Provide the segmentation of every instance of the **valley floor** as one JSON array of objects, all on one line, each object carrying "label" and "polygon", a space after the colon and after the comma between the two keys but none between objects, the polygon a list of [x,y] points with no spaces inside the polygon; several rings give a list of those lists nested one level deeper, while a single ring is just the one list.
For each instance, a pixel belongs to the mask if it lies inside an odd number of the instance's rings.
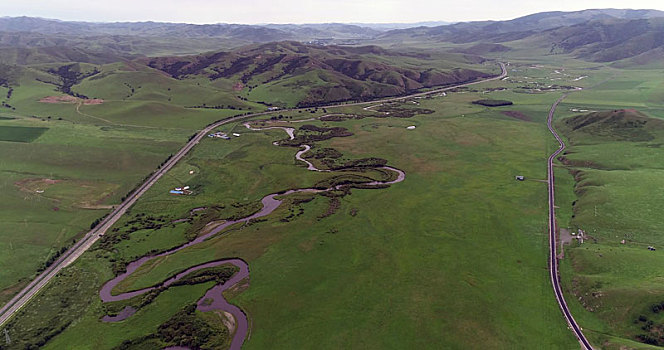
[{"label": "valley floor", "polygon": [[[189,267],[215,260],[238,257],[249,264],[250,277],[224,293],[224,297],[247,313],[250,332],[243,349],[360,348],[502,349],[507,348],[570,349],[579,348],[555,301],[548,274],[546,159],[558,146],[545,127],[549,106],[565,92],[573,91],[556,112],[555,125],[571,146],[555,166],[558,222],[561,227],[586,231],[588,239],[566,246],[561,268],[564,291],[573,314],[595,346],[606,348],[642,348],[664,323],[652,305],[661,303],[661,278],[654,268],[661,252],[643,248],[662,242],[656,213],[659,192],[635,186],[631,179],[659,189],[659,129],[648,129],[648,136],[627,134],[624,139],[607,139],[604,123],[584,134],[565,121],[583,111],[635,108],[654,118],[661,117],[660,85],[648,80],[651,72],[591,68],[575,61],[564,71],[570,88],[540,89],[561,70],[555,61],[537,67],[526,61],[508,65],[510,79],[485,83],[432,97],[413,99],[366,110],[359,106],[340,107],[335,117],[322,110],[273,113],[254,122],[257,130],[249,130],[239,121],[218,128],[232,139],[206,138],[138,201],[104,238],[42,291],[6,328],[14,342],[9,348],[141,349],[178,345],[188,331],[177,326],[183,320],[200,326],[196,337],[202,346],[227,346],[232,335],[227,315],[190,308],[219,280],[201,279],[127,300],[103,303],[98,291],[135,259],[183,245],[226,221],[241,218],[260,210],[260,200],[268,194],[298,188],[327,188],[342,182],[389,181],[391,177],[376,166],[381,161],[408,174],[388,187],[287,195],[275,212],[242,225],[231,225],[205,241],[149,261],[113,288],[116,294],[154,286]],[[129,305],[137,312],[119,323],[101,322],[103,315],[114,315]],[[294,157],[303,143],[312,147],[303,157],[316,168],[336,170],[318,173]],[[483,98],[514,101],[510,106],[486,107],[470,103]],[[168,190],[189,185],[192,195],[171,195]],[[295,127],[293,141],[281,129],[263,129],[267,126]],[[32,190],[40,190],[44,180],[21,185]],[[352,171],[342,172],[337,168],[353,163]]]}]

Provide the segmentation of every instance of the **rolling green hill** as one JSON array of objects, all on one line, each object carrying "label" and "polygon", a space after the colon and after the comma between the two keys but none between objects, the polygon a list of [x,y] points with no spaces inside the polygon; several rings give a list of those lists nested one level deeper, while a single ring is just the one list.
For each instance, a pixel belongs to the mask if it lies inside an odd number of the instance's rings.
[{"label": "rolling green hill", "polygon": [[280,106],[309,105],[350,100],[364,100],[379,97],[398,95],[419,89],[470,81],[491,75],[491,68],[479,66],[485,60],[476,56],[456,54],[441,55],[391,51],[375,46],[351,47],[307,45],[291,41],[245,47],[231,52],[219,52],[195,56],[140,59],[138,61],[165,72],[175,78],[183,80],[204,78],[213,82],[218,81],[231,82],[236,90],[250,99]]},{"label": "rolling green hill", "polygon": [[565,120],[566,127],[569,128],[569,137],[574,143],[578,139],[587,140],[588,136],[603,138],[607,138],[619,141],[649,141],[654,139],[651,130],[661,130],[664,126],[662,120],[651,118],[635,110],[612,110],[614,111],[596,112],[571,118]]},{"label": "rolling green hill", "polygon": [[[575,198],[570,219],[561,222],[562,227],[569,227],[574,233],[579,229],[585,231],[585,244],[572,243],[565,251],[566,257],[563,261],[566,269],[563,273],[571,299],[578,300],[578,310],[574,316],[585,320],[584,328],[590,332],[623,337],[646,344],[661,346],[664,342],[661,332],[664,327],[664,320],[660,312],[664,287],[656,267],[662,260],[661,254],[647,249],[650,245],[659,248],[664,241],[661,234],[663,227],[659,218],[662,207],[661,195],[663,162],[661,146],[664,139],[664,123],[661,118],[653,118],[635,110],[618,109],[571,116],[558,121],[558,127],[569,140],[570,148],[560,159],[572,176]],[[614,338],[604,344],[603,349],[619,349]],[[627,347],[631,349],[646,349],[645,345]]]}]

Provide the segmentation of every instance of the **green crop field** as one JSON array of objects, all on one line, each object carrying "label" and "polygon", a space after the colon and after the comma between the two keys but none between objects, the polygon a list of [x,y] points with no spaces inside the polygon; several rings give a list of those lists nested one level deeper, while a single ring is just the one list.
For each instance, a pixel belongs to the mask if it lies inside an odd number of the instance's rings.
[{"label": "green crop field", "polygon": [[48,128],[31,127],[11,126],[0,126],[0,141],[17,142],[31,142],[35,140],[48,130]]}]

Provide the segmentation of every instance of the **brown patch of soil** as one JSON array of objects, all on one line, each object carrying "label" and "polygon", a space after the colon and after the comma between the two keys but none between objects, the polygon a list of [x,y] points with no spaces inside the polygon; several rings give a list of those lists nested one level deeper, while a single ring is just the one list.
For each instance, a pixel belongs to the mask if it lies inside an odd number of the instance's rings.
[{"label": "brown patch of soil", "polygon": [[228,328],[229,332],[229,334],[234,334],[236,326],[235,318],[229,313],[225,311],[215,310],[215,312],[221,319],[223,324]]},{"label": "brown patch of soil", "polygon": [[45,178],[30,178],[15,182],[14,185],[18,187],[21,191],[33,193],[37,189],[42,189],[50,185],[52,185],[62,181],[63,180],[57,180]]},{"label": "brown patch of soil", "polygon": [[239,91],[243,90],[244,86],[242,82],[240,81],[239,81],[233,85],[232,89],[235,91]]},{"label": "brown patch of soil", "polygon": [[559,259],[565,258],[564,257],[564,245],[566,244],[568,245],[572,243],[574,237],[573,237],[568,229],[564,228],[560,228],[559,233],[560,248]]},{"label": "brown patch of soil", "polygon": [[86,202],[78,205],[77,206],[78,208],[85,209],[98,210],[105,209],[103,210],[109,209],[113,209],[116,207],[113,205],[93,204],[91,204]]},{"label": "brown patch of soil", "polygon": [[529,116],[521,112],[517,111],[503,111],[502,114],[506,115],[506,116],[524,121],[528,121],[528,122],[532,121],[532,118]]},{"label": "brown patch of soil", "polygon": [[207,224],[205,226],[198,234],[198,236],[204,235],[210,232],[216,228],[217,227],[225,223],[227,221],[225,220],[222,220],[218,221],[214,221],[210,222]]},{"label": "brown patch of soil", "polygon": [[43,98],[39,100],[39,102],[44,103],[76,103],[78,99],[75,97],[67,95],[62,95],[64,96],[48,96]]},{"label": "brown patch of soil", "polygon": [[102,99],[80,99],[72,96],[66,95],[60,96],[48,96],[43,98],[38,101],[44,103],[70,103],[72,104],[77,103],[81,103],[84,105],[98,105],[103,103],[105,101]]},{"label": "brown patch of soil", "polygon": [[[46,178],[28,178],[15,182],[14,185],[22,192],[33,194],[39,194],[44,198],[52,200],[56,203],[60,203],[61,199],[48,196],[48,192],[44,193],[51,186],[59,183],[70,182],[69,180],[58,180]],[[88,198],[89,196],[85,195],[78,199],[78,202],[71,204],[76,208],[97,210],[102,209],[112,209],[116,206],[102,203],[114,193],[114,189],[110,189],[106,192],[104,192],[101,198],[96,197],[96,193],[94,198]],[[81,183],[73,182],[82,188],[93,189],[96,187],[86,182]],[[52,208],[55,212],[61,209],[57,207]]]}]

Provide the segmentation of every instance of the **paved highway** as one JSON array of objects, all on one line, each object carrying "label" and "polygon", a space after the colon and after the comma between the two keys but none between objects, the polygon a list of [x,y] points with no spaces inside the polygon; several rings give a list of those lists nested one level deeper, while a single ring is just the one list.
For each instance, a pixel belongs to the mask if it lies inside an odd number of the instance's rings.
[{"label": "paved highway", "polygon": [[[258,116],[275,113],[271,111],[238,116],[216,122],[203,129],[175,154],[160,168],[155,172],[104,219],[100,224],[90,231],[57,259],[56,261],[40,274],[0,309],[0,327],[4,324],[24,306],[55,276],[63,269],[76,260],[96,242],[141,196],[178,162],[196,145],[208,134],[214,129],[222,125]],[[501,75],[469,83],[460,84],[444,88],[398,97],[362,102],[329,105],[318,107],[328,109],[332,108],[399,101],[405,99],[439,93],[457,88],[500,79],[508,75],[504,63],[499,63],[501,70]],[[288,111],[299,110],[295,108],[281,111]]]},{"label": "paved highway", "polygon": [[557,229],[555,215],[555,193],[553,161],[565,148],[564,142],[552,126],[553,117],[558,104],[568,95],[562,95],[552,106],[549,112],[547,122],[547,127],[559,143],[559,148],[552,154],[548,157],[548,191],[549,213],[549,227],[550,259],[549,264],[550,276],[556,298],[562,312],[569,326],[572,330],[579,341],[582,349],[589,350],[593,349],[591,345],[583,333],[582,329],[576,322],[568,308],[561,289],[560,284],[558,267],[556,235]]}]

